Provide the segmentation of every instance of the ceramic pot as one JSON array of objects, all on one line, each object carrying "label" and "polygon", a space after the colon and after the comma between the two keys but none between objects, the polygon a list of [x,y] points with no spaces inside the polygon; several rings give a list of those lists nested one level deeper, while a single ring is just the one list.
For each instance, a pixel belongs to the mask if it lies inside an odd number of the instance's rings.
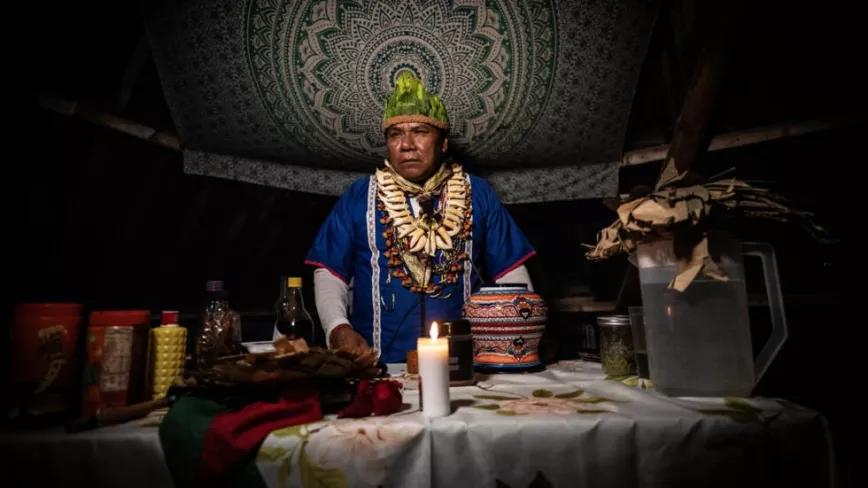
[{"label": "ceramic pot", "polygon": [[472,295],[464,307],[464,316],[470,322],[473,343],[474,365],[477,369],[497,371],[518,371],[542,367],[538,348],[547,320],[547,308],[541,296],[528,290],[525,285],[501,285],[499,286],[483,287],[476,293]]}]

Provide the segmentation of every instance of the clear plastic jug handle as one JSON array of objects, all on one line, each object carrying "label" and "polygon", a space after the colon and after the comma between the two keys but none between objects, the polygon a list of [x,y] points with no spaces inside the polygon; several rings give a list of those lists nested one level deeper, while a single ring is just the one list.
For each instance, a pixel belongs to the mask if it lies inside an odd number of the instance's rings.
[{"label": "clear plastic jug handle", "polygon": [[768,340],[759,353],[755,361],[755,385],[759,382],[782,347],[788,337],[788,329],[785,316],[783,296],[781,290],[779,276],[775,254],[773,247],[766,243],[745,242],[742,246],[744,255],[760,257],[762,263],[769,304],[772,330]]}]

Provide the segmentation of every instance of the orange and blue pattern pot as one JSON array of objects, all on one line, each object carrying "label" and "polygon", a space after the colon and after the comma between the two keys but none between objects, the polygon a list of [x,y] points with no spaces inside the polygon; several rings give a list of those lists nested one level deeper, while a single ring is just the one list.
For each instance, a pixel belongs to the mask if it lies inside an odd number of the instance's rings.
[{"label": "orange and blue pattern pot", "polygon": [[518,371],[542,367],[539,351],[539,345],[547,320],[547,308],[541,296],[528,290],[525,285],[503,285],[501,286],[483,287],[476,293],[472,295],[464,307],[465,318],[470,322],[473,341],[474,357],[474,366],[480,370],[503,371]]}]

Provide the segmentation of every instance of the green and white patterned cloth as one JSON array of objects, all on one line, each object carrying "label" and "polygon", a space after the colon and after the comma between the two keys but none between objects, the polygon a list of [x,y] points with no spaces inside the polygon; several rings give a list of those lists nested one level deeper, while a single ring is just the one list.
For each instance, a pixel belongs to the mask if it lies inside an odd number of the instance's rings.
[{"label": "green and white patterned cloth", "polygon": [[643,0],[367,0],[348,2],[317,0],[192,0],[183,2],[146,2],[142,4],[155,61],[177,130],[185,142],[184,171],[307,192],[338,195],[357,177],[370,174],[381,162],[385,146],[381,124],[385,104],[401,72],[410,72],[442,100],[449,115],[450,148],[460,149],[462,161],[473,161],[480,174],[485,174],[505,203],[608,197],[617,194],[618,167],[634,95],[660,2]]}]

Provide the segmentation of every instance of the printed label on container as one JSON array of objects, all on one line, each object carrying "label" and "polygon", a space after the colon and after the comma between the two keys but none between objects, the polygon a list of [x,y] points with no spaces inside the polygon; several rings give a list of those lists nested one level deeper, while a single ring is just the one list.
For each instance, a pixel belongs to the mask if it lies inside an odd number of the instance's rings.
[{"label": "printed label on container", "polygon": [[105,332],[104,341],[104,354],[102,360],[100,379],[100,390],[104,392],[128,391],[132,355],[133,327],[108,327]]}]

